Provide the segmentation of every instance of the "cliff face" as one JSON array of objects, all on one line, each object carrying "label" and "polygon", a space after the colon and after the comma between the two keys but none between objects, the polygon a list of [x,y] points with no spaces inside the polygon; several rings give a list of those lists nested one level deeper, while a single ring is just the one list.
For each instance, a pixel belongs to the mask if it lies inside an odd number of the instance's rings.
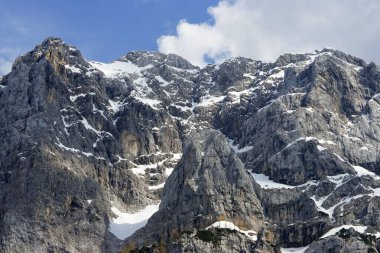
[{"label": "cliff face", "polygon": [[86,61],[78,50],[56,38],[49,38],[30,52],[18,58],[9,74],[0,79],[0,252],[112,252],[144,247],[146,251],[191,252],[280,252],[281,248],[304,247],[305,252],[348,251],[365,252],[378,247],[380,187],[380,72],[376,65],[335,50],[322,50],[311,54],[283,55],[274,63],[265,63],[244,58],[235,58],[218,65],[209,65],[201,69],[192,65],[181,57],[153,52],[135,51],[109,64]]}]

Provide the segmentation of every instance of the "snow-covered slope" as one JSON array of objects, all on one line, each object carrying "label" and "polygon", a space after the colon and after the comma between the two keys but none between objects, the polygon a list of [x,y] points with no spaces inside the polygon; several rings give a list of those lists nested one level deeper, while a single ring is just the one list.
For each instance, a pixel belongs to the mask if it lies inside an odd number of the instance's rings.
[{"label": "snow-covered slope", "polygon": [[[284,54],[271,64],[241,57],[232,59],[220,64],[197,68],[179,56],[143,51],[132,52],[111,63],[90,62],[82,57],[80,51],[56,38],[51,38],[16,60],[12,72],[0,81],[0,147],[0,233],[3,252],[59,251],[78,252],[114,252],[122,248],[121,239],[126,239],[125,246],[145,247],[163,247],[171,253],[188,250],[207,252],[225,247],[226,251],[287,252],[313,252],[333,246],[342,251],[358,246],[363,252],[378,247],[380,186],[379,174],[380,132],[380,74],[377,66],[331,48],[300,55]],[[348,241],[342,241],[340,228],[351,228]],[[367,245],[358,238],[373,236]]]}]

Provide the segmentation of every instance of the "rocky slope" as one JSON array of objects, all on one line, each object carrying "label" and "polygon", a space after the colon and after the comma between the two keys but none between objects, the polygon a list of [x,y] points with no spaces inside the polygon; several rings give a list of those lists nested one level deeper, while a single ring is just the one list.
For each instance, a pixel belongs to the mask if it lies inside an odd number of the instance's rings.
[{"label": "rocky slope", "polygon": [[9,74],[0,79],[0,252],[130,252],[138,249],[142,252],[375,252],[380,249],[380,154],[380,71],[376,65],[335,50],[327,49],[307,54],[284,54],[275,63],[266,63],[245,58],[235,58],[220,64],[197,68],[179,56],[143,51],[132,52],[111,63],[87,62],[78,50],[56,38],[48,38],[32,51],[18,58]]}]

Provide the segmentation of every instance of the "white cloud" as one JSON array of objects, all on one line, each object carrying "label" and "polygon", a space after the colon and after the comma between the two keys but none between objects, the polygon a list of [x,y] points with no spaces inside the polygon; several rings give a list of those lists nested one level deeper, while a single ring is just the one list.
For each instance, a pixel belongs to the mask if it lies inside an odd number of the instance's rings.
[{"label": "white cloud", "polygon": [[12,61],[4,59],[0,57],[0,76],[4,75],[10,72],[12,65]]},{"label": "white cloud", "polygon": [[207,57],[217,62],[233,56],[244,56],[260,60],[273,61],[281,54],[288,52],[295,53],[303,53],[326,47],[332,47],[362,57],[368,61],[373,60],[380,63],[380,51],[378,47],[380,39],[380,0],[321,0],[317,1],[305,0],[292,0],[288,1],[278,0],[221,0],[218,5],[207,9],[213,21],[195,24],[182,20],[177,26],[177,35],[162,35],[157,42],[160,51],[166,53],[174,53],[184,57],[194,64],[199,65],[205,65]]},{"label": "white cloud", "polygon": [[0,48],[0,75],[4,75],[9,73],[11,69],[14,59],[20,54],[21,50],[17,48],[2,47],[4,48]]}]

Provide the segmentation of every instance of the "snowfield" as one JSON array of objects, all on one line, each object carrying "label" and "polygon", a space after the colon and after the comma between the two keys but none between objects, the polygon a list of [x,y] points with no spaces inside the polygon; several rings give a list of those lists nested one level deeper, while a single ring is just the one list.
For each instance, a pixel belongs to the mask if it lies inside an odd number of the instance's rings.
[{"label": "snowfield", "polygon": [[136,231],[146,225],[148,220],[153,214],[159,210],[159,204],[154,205],[148,205],[143,209],[135,213],[124,213],[122,212],[114,206],[111,207],[112,212],[118,217],[110,221],[109,227],[109,231],[113,234],[119,239],[123,240],[132,235]]}]

